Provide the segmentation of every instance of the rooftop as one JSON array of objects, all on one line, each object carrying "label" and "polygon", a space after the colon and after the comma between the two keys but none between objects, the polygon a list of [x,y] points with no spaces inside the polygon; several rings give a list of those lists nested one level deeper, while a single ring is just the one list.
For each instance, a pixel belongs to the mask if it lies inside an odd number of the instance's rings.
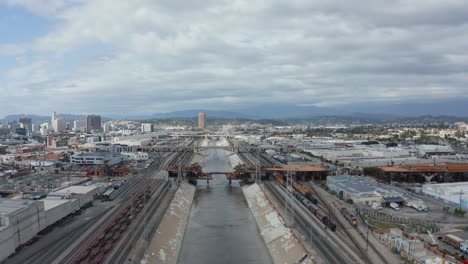
[{"label": "rooftop", "polygon": [[322,166],[302,165],[284,165],[280,168],[269,168],[265,170],[272,171],[285,171],[304,172],[324,172],[328,170],[326,168]]},{"label": "rooftop", "polygon": [[83,152],[81,153],[77,153],[72,156],[77,157],[92,157],[99,156],[104,157],[110,155],[110,153],[104,152]]},{"label": "rooftop", "polygon": [[30,200],[19,200],[3,198],[0,198],[0,216],[7,216],[16,214],[29,207],[34,204],[39,203],[38,201]]},{"label": "rooftop", "polygon": [[446,163],[432,164],[410,164],[403,167],[384,166],[376,167],[380,169],[384,172],[401,172],[405,173],[412,172],[468,172],[468,163],[454,163],[444,162]]},{"label": "rooftop", "polygon": [[339,176],[328,176],[327,181],[332,182],[336,186],[345,191],[349,193],[353,193],[357,194],[361,196],[369,196],[396,197],[400,197],[403,195],[404,191],[396,187],[391,186],[380,183],[369,177],[361,176],[353,176],[341,175]]},{"label": "rooftop", "polygon": [[40,200],[44,202],[44,210],[46,211],[56,207],[62,204],[69,202],[74,201],[74,199],[53,199],[49,197],[47,198]]}]

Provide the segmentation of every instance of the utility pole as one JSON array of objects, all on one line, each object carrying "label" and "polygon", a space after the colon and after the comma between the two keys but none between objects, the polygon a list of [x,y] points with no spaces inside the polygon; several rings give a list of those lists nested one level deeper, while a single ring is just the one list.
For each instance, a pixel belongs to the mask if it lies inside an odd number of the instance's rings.
[{"label": "utility pole", "polygon": [[459,202],[459,207],[461,211],[462,208],[462,195],[465,194],[461,188],[460,191],[458,194],[460,195]]},{"label": "utility pole", "polygon": [[369,227],[367,227],[367,231],[366,242],[366,251],[367,253],[369,242],[369,238],[368,240],[369,236],[369,229],[370,231]]},{"label": "utility pole", "polygon": [[257,180],[260,185],[261,181],[261,177],[260,170],[261,165],[260,160],[260,151],[258,148],[256,152],[257,157],[255,158],[257,158],[256,169],[255,167],[256,171],[255,173],[256,177],[255,181],[257,182]]},{"label": "utility pole", "polygon": [[287,191],[285,199],[286,223],[287,226],[290,227],[294,226],[294,217],[295,211],[292,204],[292,197],[291,199],[292,194],[288,191],[293,188],[292,187],[292,177],[289,165],[287,165],[288,167],[286,181],[286,189]]}]

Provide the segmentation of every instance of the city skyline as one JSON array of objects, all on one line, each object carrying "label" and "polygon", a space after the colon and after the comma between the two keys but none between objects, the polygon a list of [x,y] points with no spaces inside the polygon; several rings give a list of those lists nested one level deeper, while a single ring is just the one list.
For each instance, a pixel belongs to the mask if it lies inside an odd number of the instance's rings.
[{"label": "city skyline", "polygon": [[[411,5],[384,1],[365,2],[360,5],[332,2],[296,1],[285,3],[281,1],[260,2],[256,1],[212,2],[121,1],[97,0],[92,2],[57,0],[51,2],[8,0],[0,4],[2,36],[0,40],[0,68],[1,116],[20,113],[49,113],[53,111],[74,113],[93,112],[105,115],[156,113],[193,109],[213,109],[234,110],[260,104],[288,103],[292,105],[330,107],[368,103],[434,103],[456,99],[466,101],[467,62],[465,48],[467,41],[468,4],[464,1],[413,1]],[[23,104],[26,97],[49,104]]]}]

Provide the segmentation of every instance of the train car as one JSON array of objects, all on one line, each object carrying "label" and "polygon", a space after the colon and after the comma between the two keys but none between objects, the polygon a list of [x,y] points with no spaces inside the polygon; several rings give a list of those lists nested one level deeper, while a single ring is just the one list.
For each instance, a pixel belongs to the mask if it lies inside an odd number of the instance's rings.
[{"label": "train car", "polygon": [[304,198],[301,202],[302,202],[308,209],[311,204],[312,206],[312,204],[309,200]]},{"label": "train car", "polygon": [[310,203],[308,207],[309,210],[315,215],[316,215],[316,211],[319,210],[320,210],[317,206],[311,203]]},{"label": "train car", "polygon": [[115,190],[114,188],[110,188],[104,192],[101,197],[102,197],[101,200],[104,201],[110,201],[114,200],[112,198],[112,194]]},{"label": "train car", "polygon": [[276,179],[280,184],[284,185],[285,183],[284,176],[279,174],[277,174],[276,177]]},{"label": "train car", "polygon": [[327,220],[326,218],[324,222],[325,226],[326,226],[333,232],[337,231],[336,230],[336,224],[332,222],[328,217]]},{"label": "train car", "polygon": [[357,220],[354,216],[354,215],[349,212],[346,208],[343,208],[340,210],[345,219],[353,226],[356,226],[357,224]]},{"label": "train car", "polygon": [[317,204],[318,204],[318,200],[313,196],[311,192],[309,192],[305,195],[307,199],[309,199],[312,203]]},{"label": "train car", "polygon": [[306,200],[306,197],[302,195],[302,194],[295,190],[292,191],[294,197],[300,201],[301,203],[305,198]]},{"label": "train car", "polygon": [[322,223],[326,224],[327,219],[329,219],[328,215],[323,212],[323,211],[319,209],[317,210],[316,210],[315,214],[319,219]]}]

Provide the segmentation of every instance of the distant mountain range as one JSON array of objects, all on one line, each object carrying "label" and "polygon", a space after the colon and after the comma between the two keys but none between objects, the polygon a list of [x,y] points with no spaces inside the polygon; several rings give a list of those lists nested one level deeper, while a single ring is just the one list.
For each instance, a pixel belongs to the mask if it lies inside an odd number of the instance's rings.
[{"label": "distant mountain range", "polygon": [[[344,105],[329,107],[305,106],[286,104],[264,104],[246,108],[218,110],[200,109],[182,110],[164,113],[157,113],[146,115],[110,116],[102,120],[119,119],[136,120],[159,119],[186,118],[196,118],[199,112],[206,112],[208,118],[213,117],[231,119],[302,119],[313,118],[323,116],[339,116],[381,120],[395,120],[407,117],[416,117],[428,115],[437,116],[468,117],[468,100],[463,100],[458,100],[444,101],[429,103],[386,103],[372,102],[360,104]],[[16,121],[21,117],[31,117],[34,122],[46,122],[50,121],[50,116],[27,115],[24,114],[20,115],[10,115],[0,120],[0,122]],[[70,121],[84,119],[86,115],[59,114],[60,117]]]}]

